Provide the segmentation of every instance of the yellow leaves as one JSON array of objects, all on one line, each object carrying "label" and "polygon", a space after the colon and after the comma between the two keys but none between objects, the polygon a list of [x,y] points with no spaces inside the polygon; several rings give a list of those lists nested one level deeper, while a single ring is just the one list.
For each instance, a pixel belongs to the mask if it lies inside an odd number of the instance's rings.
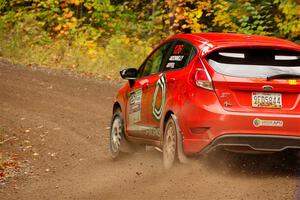
[{"label": "yellow leaves", "polygon": [[[139,0],[126,1],[126,4],[120,3],[125,1],[99,0],[12,0],[6,2],[14,2],[11,10],[19,10],[8,17],[11,24],[22,21],[24,15],[32,15],[35,21],[36,20],[44,23],[40,25],[45,32],[50,33],[51,37],[60,36],[64,38],[73,39],[76,37],[89,41],[106,43],[112,35],[119,34],[126,34],[132,42],[132,38],[146,38],[153,44],[158,42],[169,35],[181,32],[224,31],[236,31],[263,34],[268,33],[282,37],[287,37],[291,39],[298,39],[300,35],[300,11],[299,0],[250,1],[244,0],[162,0],[141,1]],[[112,41],[116,42],[121,39],[123,46],[129,42],[126,38],[114,38]],[[29,3],[24,4],[25,1]]]},{"label": "yellow leaves", "polygon": [[85,1],[84,6],[88,11],[92,11],[93,9],[93,4],[89,2],[86,2]]},{"label": "yellow leaves", "polygon": [[77,6],[84,2],[84,0],[66,0],[67,3],[76,5]]},{"label": "yellow leaves", "polygon": [[291,10],[293,10],[294,7],[292,1],[291,0],[287,0],[289,1],[285,1],[287,2],[279,5],[281,6],[279,6],[284,14],[287,14],[288,17],[290,15],[288,15]]},{"label": "yellow leaves", "polygon": [[66,31],[65,30],[61,30],[59,31],[60,35],[65,35],[66,33]]},{"label": "yellow leaves", "polygon": [[182,28],[190,28],[192,32],[201,32],[201,29],[206,26],[201,25],[199,22],[198,22],[202,15],[202,10],[195,10],[187,13],[185,13],[186,17],[185,22],[188,24],[183,25]]},{"label": "yellow leaves", "polygon": [[196,19],[200,19],[203,13],[202,10],[197,10],[195,11],[186,13],[186,16],[191,19],[195,19],[196,17]]},{"label": "yellow leaves", "polygon": [[200,32],[208,27],[202,22],[204,17],[207,17],[202,13],[209,13],[211,8],[211,0],[176,0],[178,1],[172,0],[165,0],[165,3],[168,9],[169,13],[167,13],[166,12],[164,21],[166,25],[170,25],[171,29],[175,31],[175,32],[179,32],[180,30],[187,29],[192,32]]},{"label": "yellow leaves", "polygon": [[214,26],[223,27],[225,32],[230,31],[236,31],[238,28],[238,26],[233,22],[232,17],[234,14],[232,10],[230,13],[229,8],[230,6],[228,2],[224,0],[218,0],[213,6],[215,16],[213,20],[213,24]]},{"label": "yellow leaves", "polygon": [[74,4],[78,6],[79,5],[82,3],[80,0],[74,0]]},{"label": "yellow leaves", "polygon": [[88,50],[87,52],[91,59],[95,59],[97,56],[97,45],[96,43],[91,41],[87,41],[85,46],[86,46]]},{"label": "yellow leaves", "polygon": [[69,31],[69,29],[73,29],[76,28],[77,24],[77,22],[75,21],[71,22],[73,21],[69,22],[67,22],[65,26],[67,30],[68,29]]},{"label": "yellow leaves", "polygon": [[184,29],[185,29],[189,27],[187,24],[183,24],[182,27]]},{"label": "yellow leaves", "polygon": [[[279,11],[281,11],[282,12],[276,15],[275,15],[274,19],[281,34],[285,36],[288,36],[290,39],[299,37],[300,35],[300,4],[295,0],[287,0],[285,1],[279,1]],[[281,16],[283,15],[284,17]]]},{"label": "yellow leaves", "polygon": [[199,10],[195,12],[195,17],[199,19],[199,17],[200,19],[203,13],[202,10]]},{"label": "yellow leaves", "polygon": [[141,46],[145,43],[140,40],[138,40],[137,43],[137,44]]},{"label": "yellow leaves", "polygon": [[110,18],[110,15],[107,13],[103,13],[102,16],[105,20],[106,19]]},{"label": "yellow leaves", "polygon": [[181,7],[177,7],[175,10],[176,13],[178,13],[182,12],[182,8]]},{"label": "yellow leaves", "polygon": [[300,23],[297,23],[293,25],[291,29],[292,34],[295,36],[296,36],[300,35]]},{"label": "yellow leaves", "polygon": [[54,31],[56,31],[57,32],[61,30],[62,26],[60,24],[58,25],[55,27],[54,26]]}]

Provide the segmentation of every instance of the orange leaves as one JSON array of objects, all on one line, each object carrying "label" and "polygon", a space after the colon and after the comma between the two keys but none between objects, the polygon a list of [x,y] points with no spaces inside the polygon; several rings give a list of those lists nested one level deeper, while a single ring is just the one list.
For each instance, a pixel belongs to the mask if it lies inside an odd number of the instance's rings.
[{"label": "orange leaves", "polygon": [[67,11],[63,13],[63,17],[66,19],[68,19],[72,18],[72,17],[74,13],[71,11],[67,10]]},{"label": "orange leaves", "polygon": [[1,153],[0,156],[0,183],[4,181],[8,178],[10,177],[14,177],[19,170],[20,166],[19,167],[19,162],[17,160],[17,155],[13,155],[12,157],[5,159],[2,158]]},{"label": "orange leaves", "polygon": [[62,26],[60,24],[58,25],[55,27],[54,26],[54,31],[56,31],[57,32],[61,30]]},{"label": "orange leaves", "polygon": [[65,2],[69,4],[73,4],[77,6],[84,2],[84,0],[65,0]]}]

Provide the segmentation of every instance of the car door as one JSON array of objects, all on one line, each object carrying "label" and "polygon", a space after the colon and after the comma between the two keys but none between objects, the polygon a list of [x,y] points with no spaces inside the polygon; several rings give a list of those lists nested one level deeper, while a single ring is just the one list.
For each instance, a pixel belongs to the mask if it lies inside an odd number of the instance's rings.
[{"label": "car door", "polygon": [[159,137],[159,133],[157,129],[149,124],[149,120],[151,113],[149,113],[151,108],[152,94],[154,90],[154,86],[160,77],[161,76],[159,73],[161,68],[162,62],[168,51],[171,47],[173,43],[172,41],[163,44],[159,47],[148,57],[139,70],[139,76],[130,89],[128,93],[128,97],[127,116],[126,115],[127,123],[127,132],[129,136],[154,139]]},{"label": "car door", "polygon": [[[149,111],[147,123],[152,127],[156,128],[160,128],[160,123],[164,109],[165,103],[169,98],[173,99],[168,103],[178,103],[177,99],[181,98],[180,93],[185,90],[185,82],[181,81],[186,79],[187,75],[184,70],[184,69],[190,62],[195,56],[197,52],[196,48],[190,43],[186,41],[182,40],[175,40],[172,46],[162,62],[161,67],[161,71],[158,75],[152,82],[151,87],[148,92],[149,99],[151,99],[151,108],[147,110]],[[171,97],[176,96],[175,99]]]}]

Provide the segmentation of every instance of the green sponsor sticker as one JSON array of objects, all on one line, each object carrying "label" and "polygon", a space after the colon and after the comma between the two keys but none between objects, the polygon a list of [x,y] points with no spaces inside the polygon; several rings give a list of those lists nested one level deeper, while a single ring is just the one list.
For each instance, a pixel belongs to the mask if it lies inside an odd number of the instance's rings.
[{"label": "green sponsor sticker", "polygon": [[283,125],[283,121],[279,120],[262,120],[258,118],[257,118],[253,120],[253,125],[256,127],[265,126],[278,127],[282,127]]}]

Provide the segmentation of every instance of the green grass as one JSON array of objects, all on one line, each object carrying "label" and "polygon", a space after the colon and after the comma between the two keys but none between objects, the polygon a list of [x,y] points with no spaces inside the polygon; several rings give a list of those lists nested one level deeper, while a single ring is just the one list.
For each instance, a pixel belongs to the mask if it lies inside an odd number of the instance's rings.
[{"label": "green grass", "polygon": [[82,73],[96,76],[103,79],[115,79],[119,77],[119,72],[122,68],[129,67],[138,67],[151,49],[146,42],[139,41],[135,42],[124,36],[120,35],[112,36],[106,45],[97,44],[87,41],[68,41],[61,39],[49,39],[45,42],[32,42],[35,41],[39,41],[36,35],[32,36],[18,34],[2,33],[0,35],[0,56],[10,60],[13,63],[21,64],[29,66],[35,66],[58,69],[66,69]]}]

